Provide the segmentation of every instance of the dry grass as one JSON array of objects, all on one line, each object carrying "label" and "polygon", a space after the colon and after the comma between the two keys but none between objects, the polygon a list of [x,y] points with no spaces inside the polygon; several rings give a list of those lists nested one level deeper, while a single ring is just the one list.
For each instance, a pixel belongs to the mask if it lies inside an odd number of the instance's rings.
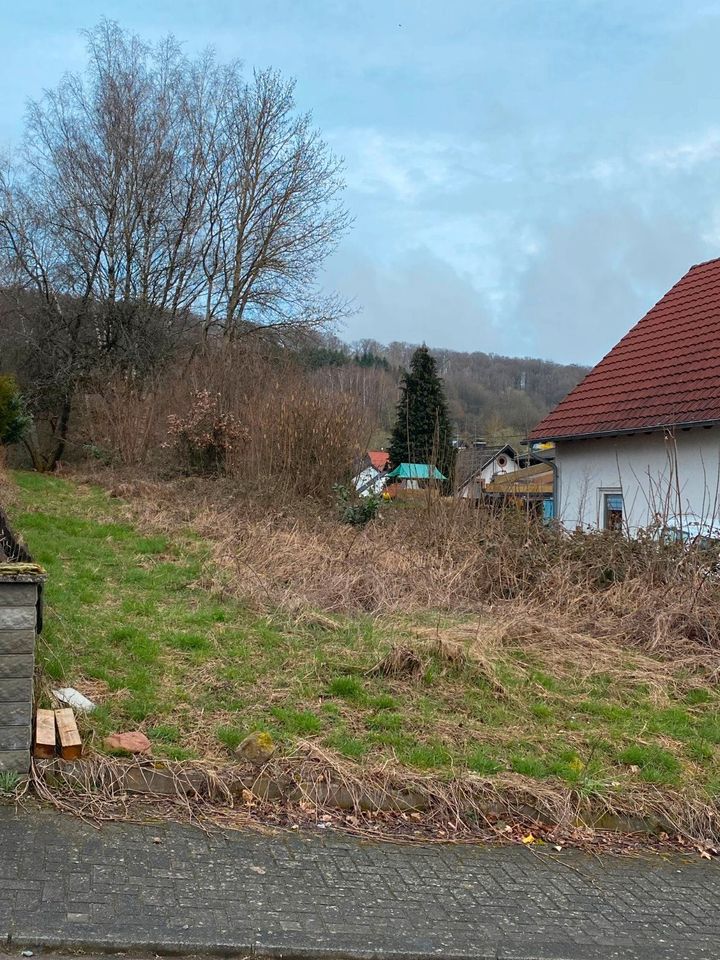
[{"label": "dry grass", "polygon": [[[101,708],[87,720],[88,743],[100,748],[106,730],[130,722],[149,733],[156,757],[206,759],[216,771],[230,765],[234,746],[252,729],[268,729],[281,747],[271,772],[295,784],[339,778],[357,788],[426,790],[425,820],[464,832],[499,794],[502,808],[570,826],[578,817],[588,823],[603,811],[659,818],[682,835],[716,837],[717,795],[720,790],[718,698],[718,584],[708,572],[710,557],[603,537],[562,537],[517,517],[497,518],[438,500],[389,505],[380,520],[359,532],[338,523],[332,505],[309,501],[251,500],[229,480],[158,482],[106,475],[98,478],[117,496],[109,500],[94,488],[24,475],[24,522],[49,554],[47,670],[97,698]],[[92,605],[77,609],[78,590]],[[63,554],[49,547],[63,539]]]},{"label": "dry grass", "polygon": [[566,645],[573,633],[669,655],[711,660],[720,646],[720,579],[713,573],[714,555],[651,542],[631,542],[605,533],[568,535],[543,528],[521,515],[494,516],[453,501],[426,498],[386,506],[379,520],[358,531],[338,523],[332,507],[315,501],[248,500],[231,484],[195,482],[113,484],[109,486],[129,498],[128,513],[142,524],[166,532],[188,525],[212,545],[214,563],[208,568],[204,585],[222,594],[236,596],[262,610],[278,610],[304,616],[309,611],[382,615],[435,610],[466,614],[498,609],[520,611],[523,621],[532,621],[534,630],[553,630],[551,619],[561,622],[560,644]]},{"label": "dry grass", "polygon": [[[167,763],[160,767],[146,760],[95,757],[82,764],[35,763],[29,781],[18,783],[14,800],[21,801],[31,784],[37,796],[61,810],[95,823],[117,819],[138,819],[163,813],[177,819],[224,826],[295,825],[312,822],[379,839],[455,842],[490,840],[526,843],[528,830],[535,841],[607,850],[616,832],[634,836],[634,843],[656,842],[716,853],[719,836],[716,807],[704,796],[665,790],[629,790],[619,797],[585,796],[579,791],[513,774],[490,777],[468,776],[446,781],[431,775],[414,774],[388,765],[362,769],[308,742],[300,742],[292,754],[269,761],[262,769],[195,763]],[[160,769],[162,793],[151,790]],[[147,785],[141,793],[130,783]],[[627,839],[619,849],[633,849]]]}]

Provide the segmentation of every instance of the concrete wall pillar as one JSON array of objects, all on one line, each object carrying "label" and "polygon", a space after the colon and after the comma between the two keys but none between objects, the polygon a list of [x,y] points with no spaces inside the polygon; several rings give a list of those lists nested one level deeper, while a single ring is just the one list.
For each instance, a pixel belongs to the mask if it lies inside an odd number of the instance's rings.
[{"label": "concrete wall pillar", "polygon": [[6,572],[10,565],[4,565],[0,577],[0,771],[10,771],[23,774],[29,771],[32,741],[33,684],[35,641],[38,627],[38,600],[44,577],[39,574],[20,573],[16,574]]}]

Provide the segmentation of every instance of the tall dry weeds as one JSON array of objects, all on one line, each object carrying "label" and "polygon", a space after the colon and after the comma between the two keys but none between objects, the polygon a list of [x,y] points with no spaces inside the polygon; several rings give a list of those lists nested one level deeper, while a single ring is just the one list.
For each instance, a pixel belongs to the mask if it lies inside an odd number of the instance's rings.
[{"label": "tall dry weeds", "polygon": [[148,466],[172,472],[187,470],[189,461],[172,425],[192,421],[198,396],[210,396],[220,421],[234,424],[234,435],[242,438],[222,460],[223,472],[255,490],[265,487],[276,496],[316,496],[325,494],[334,483],[347,478],[354,459],[367,445],[372,430],[365,412],[356,395],[337,390],[337,385],[303,369],[297,362],[250,345],[223,344],[210,346],[149,381],[138,382],[121,375],[97,385],[85,395],[75,442],[101,461],[122,466]]},{"label": "tall dry weeds", "polygon": [[700,659],[711,674],[720,667],[720,581],[713,552],[646,540],[631,541],[610,533],[563,534],[519,513],[488,513],[457,501],[428,497],[386,505],[377,519],[361,530],[339,523],[331,504],[295,497],[247,499],[229,480],[215,485],[189,480],[166,484],[144,484],[119,489],[132,500],[131,511],[152,526],[172,531],[178,523],[189,524],[213,545],[213,561],[206,570],[206,585],[222,593],[239,597],[258,608],[305,615],[309,609],[328,613],[409,614],[426,611],[459,615],[489,615],[498,622],[512,622],[515,634],[561,646],[561,635],[581,649],[581,637],[602,639],[608,648],[631,646],[665,656]]}]

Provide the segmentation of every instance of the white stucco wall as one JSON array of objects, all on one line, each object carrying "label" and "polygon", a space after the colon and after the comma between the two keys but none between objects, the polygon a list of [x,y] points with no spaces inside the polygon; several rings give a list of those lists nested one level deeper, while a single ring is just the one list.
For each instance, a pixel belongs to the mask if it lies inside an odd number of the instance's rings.
[{"label": "white stucco wall", "polygon": [[[503,452],[492,459],[469,481],[461,489],[459,496],[465,498],[477,499],[481,497],[484,487],[496,476],[514,472],[519,468],[517,463],[509,453]],[[506,462],[501,466],[497,461],[501,455]]]},{"label": "white stucco wall", "polygon": [[658,514],[663,517],[692,513],[709,520],[720,520],[720,427],[706,429],[680,430],[673,436],[656,433],[604,439],[558,442],[556,449],[558,480],[556,495],[556,514],[567,529],[601,527],[603,523],[603,493],[622,492],[626,527],[631,533],[651,525]]},{"label": "white stucco wall", "polygon": [[[488,464],[484,467],[480,473],[480,477],[484,485],[490,482],[495,476],[508,474],[514,472],[518,469],[518,463],[506,452],[497,456]],[[504,458],[505,463],[501,465],[497,462],[499,457]]]},{"label": "white stucco wall", "polygon": [[368,496],[372,493],[378,494],[382,493],[385,487],[385,475],[381,473],[376,468],[369,466],[361,471],[352,481],[357,491],[361,491],[360,496]]}]

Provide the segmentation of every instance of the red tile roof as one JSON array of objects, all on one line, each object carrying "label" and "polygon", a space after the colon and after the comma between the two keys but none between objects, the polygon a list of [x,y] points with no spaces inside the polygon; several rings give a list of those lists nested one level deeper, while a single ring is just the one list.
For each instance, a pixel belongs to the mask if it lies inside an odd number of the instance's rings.
[{"label": "red tile roof", "polygon": [[389,465],[389,453],[382,451],[369,451],[368,454],[370,460],[373,467],[381,472],[387,469]]},{"label": "red tile roof", "polygon": [[602,435],[631,431],[720,421],[720,258],[691,267],[685,275],[622,339],[590,372],[529,434],[530,441]]}]

